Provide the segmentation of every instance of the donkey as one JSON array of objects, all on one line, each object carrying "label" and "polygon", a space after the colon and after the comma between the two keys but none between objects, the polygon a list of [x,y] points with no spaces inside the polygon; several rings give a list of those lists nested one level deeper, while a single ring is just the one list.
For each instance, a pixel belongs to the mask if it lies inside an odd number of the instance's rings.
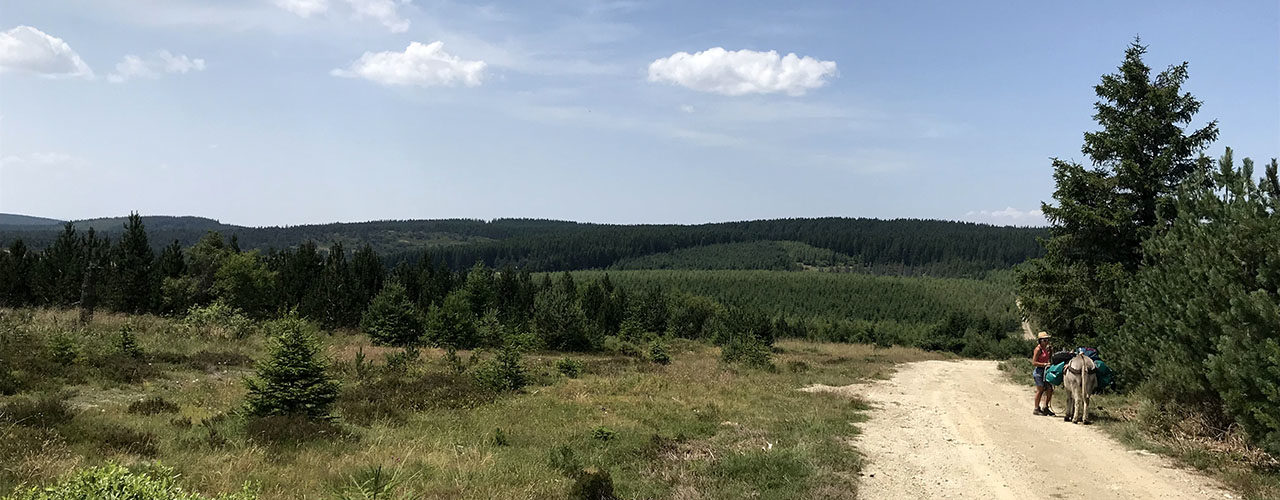
[{"label": "donkey", "polygon": [[1088,404],[1090,395],[1097,385],[1096,364],[1091,358],[1082,354],[1078,354],[1067,363],[1063,379],[1063,384],[1068,390],[1067,410],[1064,419],[1077,424],[1082,423],[1089,424],[1088,415]]}]

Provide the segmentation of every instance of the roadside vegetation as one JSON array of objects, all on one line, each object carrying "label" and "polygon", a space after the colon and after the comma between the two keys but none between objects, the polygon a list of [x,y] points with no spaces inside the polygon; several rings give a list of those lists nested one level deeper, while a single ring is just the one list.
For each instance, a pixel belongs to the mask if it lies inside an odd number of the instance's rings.
[{"label": "roadside vegetation", "polygon": [[[360,498],[379,490],[379,498],[564,498],[572,492],[610,487],[618,498],[674,497],[737,498],[757,492],[762,498],[854,497],[858,454],[845,443],[866,407],[858,401],[794,390],[815,383],[836,385],[889,375],[895,363],[938,357],[918,350],[783,340],[763,353],[760,364],[723,359],[722,350],[703,342],[669,338],[663,348],[574,354],[536,350],[404,348],[377,347],[368,336],[348,330],[322,330],[295,317],[242,324],[144,315],[99,314],[82,324],[76,310],[27,309],[2,312],[6,361],[17,360],[17,390],[0,399],[0,487],[20,498],[42,498],[30,488],[59,483],[70,491],[97,480],[131,480],[139,488],[241,498]],[[311,380],[311,384],[283,384],[285,380]]]},{"label": "roadside vegetation", "polygon": [[[1118,394],[1100,397],[1104,426],[1127,443],[1171,455],[1192,466],[1210,471],[1242,492],[1258,498],[1280,497],[1280,397],[1280,217],[1280,182],[1274,157],[1259,173],[1249,158],[1238,164],[1230,147],[1215,161],[1204,154],[1218,135],[1217,121],[1192,125],[1202,103],[1181,88],[1188,78],[1188,63],[1176,64],[1153,76],[1143,59],[1147,48],[1134,40],[1117,72],[1104,76],[1097,88],[1096,120],[1101,129],[1084,134],[1083,151],[1093,166],[1054,159],[1055,205],[1045,204],[1044,213],[1052,225],[1044,256],[1020,265],[1017,276],[1019,298],[1033,321],[1070,345],[1096,346],[1116,370]],[[1029,372],[1029,365],[1014,369]]]}]

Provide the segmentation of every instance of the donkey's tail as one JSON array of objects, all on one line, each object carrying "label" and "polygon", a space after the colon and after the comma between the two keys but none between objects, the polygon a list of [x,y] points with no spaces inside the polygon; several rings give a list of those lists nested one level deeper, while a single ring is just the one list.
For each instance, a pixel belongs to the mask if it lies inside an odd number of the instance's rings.
[{"label": "donkey's tail", "polygon": [[1080,398],[1083,402],[1089,394],[1090,389],[1087,382],[1092,373],[1088,366],[1089,365],[1088,358],[1081,354],[1080,355],[1081,361],[1079,381],[1080,385]]}]

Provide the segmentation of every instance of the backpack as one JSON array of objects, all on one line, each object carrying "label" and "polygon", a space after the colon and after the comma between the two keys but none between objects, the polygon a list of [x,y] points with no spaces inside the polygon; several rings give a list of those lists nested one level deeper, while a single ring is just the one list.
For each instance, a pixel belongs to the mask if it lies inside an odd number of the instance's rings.
[{"label": "backpack", "polygon": [[1100,359],[1095,361],[1097,369],[1097,376],[1098,384],[1095,390],[1100,390],[1112,384],[1114,380],[1114,372]]},{"label": "backpack", "polygon": [[1061,362],[1052,365],[1045,370],[1044,377],[1045,382],[1057,386],[1062,385],[1066,364],[1065,362]]},{"label": "backpack", "polygon": [[1088,347],[1079,347],[1076,349],[1076,353],[1084,354],[1091,359],[1096,362],[1100,360],[1100,356],[1098,351],[1096,348]]},{"label": "backpack", "polygon": [[1075,352],[1065,351],[1062,351],[1055,353],[1051,356],[1050,365],[1054,365],[1067,362],[1075,357]]}]

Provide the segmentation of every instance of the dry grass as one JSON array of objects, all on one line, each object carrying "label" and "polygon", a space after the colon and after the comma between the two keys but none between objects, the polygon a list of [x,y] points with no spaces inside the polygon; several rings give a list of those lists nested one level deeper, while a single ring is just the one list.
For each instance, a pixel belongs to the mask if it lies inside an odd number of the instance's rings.
[{"label": "dry grass", "polygon": [[[485,396],[455,381],[441,351],[427,349],[401,373],[384,368],[386,355],[397,351],[370,346],[366,336],[349,332],[328,333],[322,338],[345,392],[364,387],[407,398],[396,418],[347,418],[339,409],[338,431],[321,439],[263,439],[273,423],[248,423],[237,414],[246,392],[242,380],[253,368],[242,360],[229,364],[192,362],[204,353],[238,353],[255,360],[265,351],[259,334],[238,340],[211,332],[179,328],[164,318],[99,314],[86,328],[76,324],[74,312],[39,310],[22,326],[38,337],[73,332],[89,354],[109,349],[110,334],[129,323],[159,375],[130,383],[97,380],[89,370],[81,378],[53,374],[57,386],[74,390],[72,420],[38,435],[0,423],[0,492],[21,484],[44,484],[76,467],[112,461],[142,465],[154,459],[175,469],[187,487],[208,494],[238,492],[247,481],[256,485],[262,499],[331,497],[377,466],[413,480],[403,482],[396,493],[414,498],[562,498],[572,482],[550,465],[549,451],[567,446],[582,464],[608,470],[622,498],[851,498],[856,489],[857,454],[847,443],[865,406],[844,396],[796,391],[816,383],[839,385],[890,375],[895,363],[938,357],[910,349],[782,341],[773,360],[777,370],[755,370],[719,363],[717,348],[681,340],[670,344],[671,364],[662,366],[622,356],[532,353],[524,358],[533,384],[519,393]],[[165,413],[129,412],[129,406],[144,398],[164,398]],[[569,379],[554,364],[567,356],[585,366],[579,378]],[[615,432],[610,440],[593,439],[592,431],[603,426]],[[372,366],[358,372],[353,365],[359,351]],[[492,354],[463,352],[464,364]],[[503,429],[505,444],[494,442],[495,429]],[[463,404],[451,404],[452,398],[473,396]]]}]

